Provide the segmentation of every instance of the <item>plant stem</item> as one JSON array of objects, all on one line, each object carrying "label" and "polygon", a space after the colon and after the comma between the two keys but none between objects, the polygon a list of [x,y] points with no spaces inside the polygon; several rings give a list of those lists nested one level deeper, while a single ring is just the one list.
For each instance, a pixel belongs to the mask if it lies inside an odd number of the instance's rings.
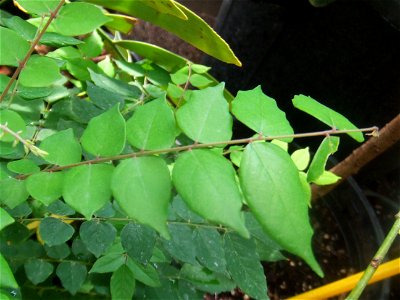
[{"label": "plant stem", "polygon": [[3,101],[9,90],[14,82],[17,78],[20,73],[25,66],[28,60],[38,44],[40,40],[50,25],[51,23],[57,15],[59,11],[64,4],[66,0],[61,0],[57,6],[54,10],[55,11],[50,12],[50,16],[43,28],[36,37],[31,44],[30,48],[24,58],[20,63],[19,61],[18,67],[11,78],[0,97],[0,103]]},{"label": "plant stem", "polygon": [[380,247],[359,281],[356,286],[348,296],[345,300],[357,300],[360,296],[371,278],[383,260],[394,241],[400,230],[400,210],[396,215],[396,220]]}]

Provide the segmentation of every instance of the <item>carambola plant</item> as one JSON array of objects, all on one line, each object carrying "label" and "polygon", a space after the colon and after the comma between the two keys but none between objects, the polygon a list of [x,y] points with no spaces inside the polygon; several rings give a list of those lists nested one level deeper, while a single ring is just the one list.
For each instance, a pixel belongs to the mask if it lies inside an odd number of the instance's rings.
[{"label": "carambola plant", "polygon": [[[359,142],[364,140],[362,132],[344,117],[307,96],[299,95],[293,98],[294,106],[328,125],[330,129],[312,133],[296,134],[276,102],[264,94],[260,87],[247,91],[241,91],[234,97],[208,73],[209,67],[193,63],[164,49],[146,43],[121,39],[121,34],[131,31],[136,17],[152,22],[181,37],[205,52],[229,63],[241,65],[225,42],[195,14],[175,1],[101,1],[15,0],[23,17],[0,10],[0,63],[14,75],[0,75],[1,102],[0,107],[0,242],[0,292],[2,299],[34,299],[74,295],[74,299],[93,297],[120,299],[142,298],[167,299],[202,299],[204,292],[217,293],[238,288],[253,298],[267,299],[267,283],[260,261],[275,261],[285,259],[283,250],[299,256],[320,276],[324,274],[313,254],[311,243],[313,232],[308,215],[311,196],[310,183],[330,184],[339,178],[324,169],[327,159],[338,147],[340,133],[346,133]],[[294,137],[323,136],[323,141],[311,161],[309,149],[287,150]],[[232,140],[232,122],[240,122],[255,132],[253,137]]]}]

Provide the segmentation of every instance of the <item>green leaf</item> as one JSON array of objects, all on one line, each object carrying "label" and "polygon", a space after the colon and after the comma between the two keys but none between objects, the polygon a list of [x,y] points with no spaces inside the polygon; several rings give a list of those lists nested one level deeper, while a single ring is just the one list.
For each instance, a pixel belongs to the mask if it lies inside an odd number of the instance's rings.
[{"label": "green leaf", "polygon": [[[26,130],[25,122],[23,118],[17,113],[13,111],[9,110],[0,110],[0,123],[1,125],[5,125],[12,131],[16,133],[23,134]],[[0,140],[3,142],[11,142],[15,140],[15,137],[11,135],[11,134],[0,129]]]},{"label": "green leaf", "polygon": [[14,31],[4,27],[0,27],[0,35],[3,41],[0,45],[0,65],[17,66],[23,59],[28,51],[30,47],[29,42],[22,38]]},{"label": "green leaf", "polygon": [[225,255],[223,247],[223,242],[221,236],[216,229],[208,228],[203,228],[199,227],[194,230],[194,245],[192,245],[196,248],[197,256],[199,262],[210,270],[221,273],[225,272],[226,268],[226,264]]},{"label": "green leaf", "polygon": [[24,0],[15,0],[18,4],[20,6],[25,10],[30,13],[34,14],[41,15],[48,13],[55,10],[55,9],[59,3],[59,1],[57,0],[44,0],[40,1]]},{"label": "green leaf", "polygon": [[92,58],[100,55],[102,52],[104,44],[100,36],[96,30],[89,35],[89,36],[84,39],[84,43],[80,45],[78,45],[78,47],[85,58]]},{"label": "green leaf", "polygon": [[202,75],[197,74],[193,74],[190,78],[190,80],[189,80],[192,86],[199,88],[204,88],[214,82],[207,77]]},{"label": "green leaf", "polygon": [[229,233],[224,236],[224,246],[226,257],[228,271],[241,290],[250,296],[259,299],[268,299],[266,280],[263,268],[259,260],[256,250],[256,246],[253,240],[247,240],[235,234]]},{"label": "green leaf", "polygon": [[80,260],[84,260],[87,261],[93,258],[93,254],[90,252],[88,250],[85,245],[81,239],[77,237],[78,238],[75,238],[72,244],[72,252],[75,257]]},{"label": "green leaf", "polygon": [[124,97],[118,93],[112,92],[106,89],[98,87],[91,83],[92,82],[87,81],[87,92],[92,102],[97,106],[102,109],[106,110],[111,109],[111,108],[119,103],[121,107],[123,106],[124,102]]},{"label": "green leaf", "polygon": [[[311,115],[332,128],[340,130],[346,130],[359,129],[342,115],[338,113],[308,96],[300,95],[296,95],[292,101],[294,106],[299,109]],[[362,132],[353,132],[347,134],[354,139],[359,142],[363,142],[364,138]]]},{"label": "green leaf", "polygon": [[26,187],[30,195],[34,198],[38,200],[47,206],[62,196],[63,185],[64,179],[64,173],[58,172],[43,172],[35,174],[28,177],[26,181]]},{"label": "green leaf", "polygon": [[36,285],[46,280],[53,272],[54,268],[52,264],[48,262],[41,259],[34,259],[27,261],[24,265],[24,267],[26,275],[31,282]]},{"label": "green leaf", "polygon": [[221,83],[214,87],[210,87],[203,90],[199,90],[193,91],[187,103],[179,108],[176,115],[178,125],[187,136],[196,142],[209,143],[220,141],[230,140],[232,135],[232,118],[229,112],[228,104],[223,95],[224,85],[225,84]]},{"label": "green leaf", "polygon": [[124,226],[121,232],[121,242],[123,247],[130,257],[143,264],[147,264],[152,256],[154,247],[156,242],[156,237],[155,231],[148,227],[140,224],[129,223]]},{"label": "green leaf", "polygon": [[90,121],[81,138],[81,142],[84,149],[88,152],[96,156],[108,156],[117,155],[121,153],[125,146],[126,128],[125,121],[119,110],[119,104],[116,104],[113,108],[94,118]]},{"label": "green leaf", "polygon": [[58,81],[63,78],[59,71],[59,68],[56,61],[54,59],[44,56],[32,55],[25,66],[21,72],[19,76],[19,82],[23,85],[27,87],[46,87],[56,83]]},{"label": "green leaf", "polygon": [[0,207],[0,231],[4,228],[11,224],[15,222],[14,218],[11,217],[7,212],[7,211]]},{"label": "green leaf", "polygon": [[23,203],[29,196],[29,194],[26,189],[25,182],[12,178],[8,178],[0,181],[1,190],[0,195],[0,202],[6,205],[12,209]]},{"label": "green leaf", "polygon": [[68,59],[68,60],[65,65],[67,70],[76,78],[81,81],[85,81],[90,80],[90,71],[92,70],[97,72],[101,72],[98,66],[92,61],[88,59],[80,58],[74,58],[72,59]]},{"label": "green leaf", "polygon": [[[232,104],[232,112],[239,121],[258,133],[264,136],[270,136],[289,135],[293,134],[293,130],[286,118],[285,113],[278,108],[275,100],[265,95],[260,85],[252,90],[246,91],[239,91]],[[292,138],[284,138],[283,141],[290,142],[294,139]]]},{"label": "green leaf", "polygon": [[199,64],[191,64],[191,67],[192,71],[198,74],[203,74],[207,72],[212,68],[210,67]]},{"label": "green leaf", "polygon": [[111,246],[115,239],[116,235],[116,230],[114,226],[109,223],[97,221],[87,221],[83,223],[80,227],[80,235],[82,240],[86,246],[88,250],[94,254],[97,258],[101,255]]},{"label": "green leaf", "polygon": [[117,167],[114,173],[111,186],[112,186],[113,194],[120,207],[126,212],[128,216],[135,219],[139,222],[149,226],[158,231],[164,237],[168,239],[169,235],[166,224],[168,212],[168,206],[171,195],[171,184],[170,173],[166,164],[162,158],[153,156],[145,156],[122,161]]},{"label": "green leaf", "polygon": [[128,300],[132,299],[135,289],[135,278],[133,273],[128,266],[124,264],[119,269],[115,271],[111,277],[110,284],[111,295],[112,299],[119,300]]},{"label": "green leaf", "polygon": [[75,139],[74,134],[72,129],[65,129],[67,130],[60,131],[44,139],[40,144],[40,148],[48,153],[44,159],[50,163],[61,166],[63,166],[76,163],[81,161],[82,151],[79,142]]},{"label": "green leaf", "polygon": [[132,272],[133,273],[136,280],[141,282],[145,284],[146,285],[153,287],[157,287],[161,285],[160,282],[159,276],[156,269],[150,264],[148,264],[145,266],[138,264],[132,259],[128,257],[126,261],[126,264],[128,267]]},{"label": "green leaf", "polygon": [[172,82],[177,85],[181,85],[186,83],[189,78],[189,67],[187,66],[185,66],[174,73],[170,75],[171,77]]},{"label": "green leaf", "polygon": [[129,34],[132,30],[137,21],[138,20],[134,18],[129,16],[118,14],[113,14],[107,13],[106,16],[112,19],[104,25],[107,26],[107,27],[125,34]]},{"label": "green leaf", "polygon": [[97,259],[93,266],[89,272],[90,273],[108,273],[116,271],[118,268],[124,264],[126,260],[126,256],[124,254],[118,253],[111,253]]},{"label": "green leaf", "polygon": [[307,180],[307,174],[304,172],[299,172],[299,175],[300,181],[303,187],[304,191],[306,195],[305,200],[307,200],[307,203],[308,207],[311,207],[312,194],[311,187],[308,181]]},{"label": "green leaf", "polygon": [[202,218],[198,215],[188,208],[187,204],[183,201],[180,195],[179,194],[175,196],[173,200],[172,205],[173,210],[178,217],[188,222],[197,223],[204,223],[204,219]]},{"label": "green leaf", "polygon": [[12,161],[7,164],[7,168],[11,171],[18,174],[28,174],[35,173],[40,171],[40,169],[32,160],[28,159],[20,159],[22,160],[18,160]]},{"label": "green leaf", "polygon": [[298,171],[288,153],[279,147],[270,143],[254,143],[247,145],[242,158],[239,175],[243,193],[251,210],[267,234],[280,245],[287,250],[303,258],[318,275],[322,276],[323,273],[314,257],[311,246],[311,242],[313,231],[310,225],[308,215],[307,196],[300,181]]},{"label": "green leaf", "polygon": [[232,163],[238,167],[240,166],[241,158],[242,160],[243,150],[244,150],[243,146],[235,146],[237,145],[229,147],[229,151],[231,151],[229,157]]},{"label": "green leaf", "polygon": [[81,35],[89,33],[93,31],[97,28],[111,20],[111,19],[105,16],[100,8],[94,5],[87,3],[77,2],[69,3],[63,6],[58,14],[56,19],[52,23],[52,29],[56,32],[64,35],[71,36]]},{"label": "green leaf", "polygon": [[235,171],[230,163],[223,157],[210,150],[194,150],[181,154],[175,164],[173,171],[173,182],[178,192],[189,207],[201,216],[208,220],[231,227],[245,237],[250,237],[244,223],[241,212],[242,202],[242,198],[235,179]]},{"label": "green leaf", "polygon": [[56,274],[60,279],[63,287],[69,291],[74,296],[84,282],[87,275],[87,271],[86,266],[78,262],[70,261],[64,261],[66,262],[61,262],[58,266],[56,270]]},{"label": "green leaf", "polygon": [[59,245],[69,240],[72,236],[74,232],[74,228],[68,224],[63,222],[59,219],[51,217],[46,217],[41,221],[39,226],[39,230],[41,237],[46,244],[50,246],[54,246]]},{"label": "green leaf", "polygon": [[139,149],[148,150],[154,150],[168,148],[174,144],[176,128],[174,114],[172,108],[168,105],[164,96],[143,105],[137,108],[131,118],[127,122],[127,139],[130,144]]},{"label": "green leaf", "polygon": [[146,5],[146,1],[126,1],[120,0],[116,1],[100,0],[88,0],[88,2],[94,3],[109,8],[132,15],[143,20],[148,21],[172,33],[208,54],[218,59],[228,63],[232,63],[241,66],[241,64],[227,44],[207,23],[194,13],[174,0],[175,5],[187,16],[187,20],[182,19],[166,13],[160,15],[159,11]]},{"label": "green leaf", "polygon": [[314,183],[318,185],[328,185],[333,184],[340,180],[341,178],[341,177],[329,171],[324,171],[318,178],[314,180]]},{"label": "green leaf", "polygon": [[321,176],[325,170],[326,164],[329,156],[337,151],[339,145],[340,137],[331,136],[323,138],[324,139],[318,148],[314,156],[307,173],[307,182],[313,182]]},{"label": "green leaf", "polygon": [[0,268],[1,272],[0,281],[0,287],[5,288],[18,288],[18,284],[15,279],[11,269],[10,268],[7,262],[1,253],[0,254]]},{"label": "green leaf", "polygon": [[67,216],[75,214],[75,212],[71,207],[60,200],[57,200],[51,204],[47,207],[48,212],[59,215],[63,216]]},{"label": "green leaf", "polygon": [[310,156],[309,147],[307,147],[305,148],[294,151],[291,155],[291,158],[300,172],[306,169],[310,161]]},{"label": "green leaf", "polygon": [[94,212],[95,212],[104,206],[111,199],[111,190],[110,186],[112,174],[114,169],[113,165],[101,164],[93,164],[89,165],[83,165],[70,170],[65,173],[63,195],[64,199],[67,204],[90,220]]},{"label": "green leaf", "polygon": [[56,259],[60,260],[64,259],[69,256],[71,252],[69,246],[65,243],[63,243],[58,245],[52,246],[44,245],[45,250],[48,257]]},{"label": "green leaf", "polygon": [[30,206],[27,201],[26,201],[14,208],[13,209],[5,208],[6,210],[12,217],[17,218],[21,218],[29,216],[32,212],[32,210]]},{"label": "green leaf", "polygon": [[163,245],[170,255],[176,259],[185,262],[192,264],[196,264],[196,249],[193,244],[193,233],[192,229],[188,226],[180,224],[169,224],[168,227],[171,233],[171,240],[163,240]]}]

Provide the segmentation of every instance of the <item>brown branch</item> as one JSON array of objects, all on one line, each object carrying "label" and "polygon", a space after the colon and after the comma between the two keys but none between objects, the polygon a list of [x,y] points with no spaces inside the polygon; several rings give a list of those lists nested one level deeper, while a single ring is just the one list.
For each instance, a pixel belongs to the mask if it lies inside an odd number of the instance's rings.
[{"label": "brown branch", "polygon": [[28,60],[34,51],[40,40],[50,25],[51,23],[57,15],[59,11],[64,4],[66,0],[61,0],[58,5],[55,9],[54,11],[50,12],[50,16],[43,28],[36,37],[31,44],[30,48],[24,58],[20,63],[19,61],[18,67],[9,81],[3,92],[0,97],[0,103],[3,101],[12,85],[15,81],[22,70],[25,66]]},{"label": "brown branch", "polygon": [[400,140],[400,115],[397,115],[392,121],[385,125],[385,127],[380,130],[378,137],[373,137],[365,143],[356,149],[346,158],[330,170],[332,172],[341,177],[341,179],[335,184],[323,186],[312,185],[312,199],[315,200],[325,195],[335,188],[349,177],[358,173],[358,171],[368,163],[383,153],[394,144]]}]

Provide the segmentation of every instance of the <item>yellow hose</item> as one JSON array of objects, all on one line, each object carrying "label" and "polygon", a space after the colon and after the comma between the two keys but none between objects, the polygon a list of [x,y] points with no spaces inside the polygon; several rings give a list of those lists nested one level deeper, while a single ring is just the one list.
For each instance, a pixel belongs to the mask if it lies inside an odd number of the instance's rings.
[{"label": "yellow hose", "polygon": [[[309,291],[295,296],[287,299],[288,300],[319,299],[317,300],[324,299],[338,295],[349,291],[354,288],[364,272],[361,272],[345,278],[323,286]],[[400,274],[400,258],[397,258],[381,265],[379,267],[371,279],[368,283],[369,284],[376,282],[395,275]]]}]

